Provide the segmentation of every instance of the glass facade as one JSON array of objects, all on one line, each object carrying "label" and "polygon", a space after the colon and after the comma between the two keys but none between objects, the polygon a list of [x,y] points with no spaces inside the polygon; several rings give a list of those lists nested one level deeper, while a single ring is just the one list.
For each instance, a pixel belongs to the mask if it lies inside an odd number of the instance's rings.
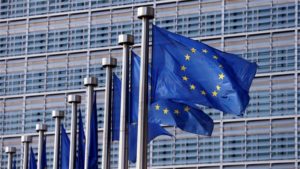
[{"label": "glass facade", "polygon": [[[89,75],[98,77],[99,85],[96,89],[97,93],[99,137],[99,167],[101,163],[102,134],[105,72],[101,67],[101,58],[109,56],[118,58],[118,67],[114,70],[120,77],[122,48],[117,45],[118,34],[129,33],[134,35],[136,44],[133,50],[140,53],[141,21],[136,18],[137,7],[146,5],[155,7],[155,24],[166,29],[203,42],[224,51],[238,54],[251,61],[255,61],[259,66],[257,75],[252,85],[250,94],[251,98],[250,104],[243,117],[232,116],[206,107],[202,107],[215,121],[215,127],[212,137],[198,136],[181,131],[172,127],[165,127],[176,137],[172,138],[161,136],[149,144],[149,165],[154,169],[262,169],[270,168],[279,169],[289,169],[300,168],[299,157],[300,159],[300,118],[298,114],[300,106],[300,88],[299,83],[300,55],[300,8],[300,0],[153,0],[0,0],[0,155],[0,169],[6,168],[7,156],[4,152],[4,146],[17,146],[17,167],[21,167],[22,150],[19,137],[23,134],[35,134],[32,146],[37,153],[37,136],[35,130],[35,123],[45,122],[48,126],[47,138],[48,168],[52,168],[54,120],[51,115],[53,109],[66,111],[66,116],[63,121],[67,129],[70,130],[71,106],[66,103],[67,95],[73,93],[80,94],[85,101],[85,88],[83,84],[83,78]],[[111,161],[113,168],[117,168],[118,154],[118,144],[114,143],[112,148]],[[84,101],[80,106],[83,113],[85,112],[85,105]]]}]

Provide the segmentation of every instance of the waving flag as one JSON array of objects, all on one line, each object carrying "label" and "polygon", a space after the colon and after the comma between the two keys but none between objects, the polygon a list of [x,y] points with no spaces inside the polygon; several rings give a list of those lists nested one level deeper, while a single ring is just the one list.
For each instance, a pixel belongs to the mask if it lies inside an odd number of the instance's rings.
[{"label": "waving flag", "polygon": [[81,110],[79,110],[79,125],[78,123],[79,127],[78,140],[78,146],[77,150],[78,152],[77,154],[76,169],[84,169],[85,150],[85,138],[83,124]]},{"label": "waving flag", "polygon": [[215,108],[226,113],[232,113],[238,115],[242,114],[249,102],[249,97],[248,92],[253,79],[256,73],[257,65],[241,58],[236,55],[220,51],[203,43],[190,39],[174,33],[169,32],[154,25],[152,34],[153,38],[152,76],[152,91],[151,95],[154,103],[160,100],[171,100],[197,107],[198,104]]}]

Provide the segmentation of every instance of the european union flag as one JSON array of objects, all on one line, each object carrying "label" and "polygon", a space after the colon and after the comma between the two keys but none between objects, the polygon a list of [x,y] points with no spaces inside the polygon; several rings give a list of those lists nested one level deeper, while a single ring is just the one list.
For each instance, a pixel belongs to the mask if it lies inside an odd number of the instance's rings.
[{"label": "european union flag", "polygon": [[47,169],[47,160],[46,145],[46,136],[44,139],[43,149],[42,153],[41,168],[43,169]]},{"label": "european union flag", "polygon": [[29,165],[29,169],[37,169],[37,166],[35,157],[32,147],[30,149],[30,154]]},{"label": "european union flag", "polygon": [[[152,104],[149,108],[149,122],[155,124],[162,124],[175,126],[185,131],[196,134],[205,135],[211,135],[213,128],[214,124],[212,119],[206,114],[200,110],[188,106],[180,103],[176,103],[170,100],[160,100]],[[133,88],[131,90],[132,92],[131,97],[133,98],[131,101],[132,111],[138,113],[138,95],[139,85],[140,63],[140,57],[133,52],[132,53],[132,83]],[[137,120],[137,115],[131,117],[135,123]],[[165,112],[169,110],[171,112]]]},{"label": "european union flag", "polygon": [[61,157],[61,169],[69,169],[69,165],[70,145],[70,141],[66,132],[66,131],[62,124],[61,127],[61,154],[60,159]]},{"label": "european union flag", "polygon": [[98,135],[97,118],[97,113],[96,96],[96,91],[94,94],[94,100],[92,109],[91,120],[90,129],[91,127],[90,134],[90,140],[88,164],[88,168],[91,169],[98,169]]},{"label": "european union flag", "polygon": [[199,104],[215,108],[226,113],[232,113],[241,116],[249,102],[249,97],[248,92],[253,79],[256,73],[257,65],[241,58],[236,55],[220,51],[203,43],[167,31],[154,25],[152,34],[153,38],[152,76],[152,91],[151,95],[154,103],[155,101],[170,99],[177,102],[181,102],[193,106]]},{"label": "european union flag", "polygon": [[79,125],[78,129],[79,127],[78,140],[78,145],[77,143],[78,149],[76,165],[76,169],[84,169],[85,150],[85,138],[83,124],[81,111],[79,108],[79,124],[77,125]]}]

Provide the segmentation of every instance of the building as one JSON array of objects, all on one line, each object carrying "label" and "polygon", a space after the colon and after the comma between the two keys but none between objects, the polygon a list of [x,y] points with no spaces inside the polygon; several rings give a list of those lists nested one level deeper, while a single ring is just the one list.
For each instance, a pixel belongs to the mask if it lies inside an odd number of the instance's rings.
[{"label": "building", "polygon": [[[70,93],[82,94],[82,100],[85,100],[85,89],[83,85],[83,78],[90,74],[99,78],[98,97],[98,118],[100,128],[103,122],[104,71],[101,67],[101,58],[109,56],[121,58],[121,46],[117,45],[118,34],[129,33],[134,34],[136,43],[134,50],[139,54],[141,26],[141,21],[136,18],[136,7],[148,5],[156,9],[154,22],[158,25],[174,32],[202,41],[219,49],[238,54],[249,60],[257,62],[259,66],[258,72],[251,89],[251,102],[245,113],[245,117],[237,117],[230,115],[225,115],[215,110],[205,109],[215,120],[214,136],[208,137],[192,135],[172,128],[168,128],[177,138],[160,137],[151,143],[149,147],[149,161],[151,168],[158,169],[251,169],[267,168],[288,169],[300,168],[299,158],[300,154],[300,121],[298,113],[300,100],[299,77],[298,73],[300,57],[300,37],[299,33],[300,19],[300,5],[299,0],[194,0],[190,1],[176,0],[21,0],[0,0],[0,140],[0,168],[6,168],[7,156],[4,152],[4,147],[9,145],[17,147],[17,167],[21,166],[22,150],[20,146],[20,136],[25,133],[35,134],[35,123],[45,122],[48,126],[47,140],[48,168],[52,167],[54,121],[51,116],[51,111],[55,109],[68,111],[64,120],[65,128],[70,129],[70,105],[66,103],[66,96]],[[118,156],[117,146],[115,142],[112,153],[112,165],[116,168]],[[36,153],[37,143],[37,137],[35,136],[32,146]],[[99,165],[101,162],[101,146],[99,146]],[[115,71],[120,75],[120,58],[119,65]],[[85,106],[83,101],[81,108],[84,113]],[[100,139],[103,131],[99,130]]]}]

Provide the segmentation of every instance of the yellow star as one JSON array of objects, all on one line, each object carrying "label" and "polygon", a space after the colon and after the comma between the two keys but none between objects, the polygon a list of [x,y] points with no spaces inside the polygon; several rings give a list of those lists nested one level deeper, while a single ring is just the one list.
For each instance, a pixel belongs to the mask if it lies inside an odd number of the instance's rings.
[{"label": "yellow star", "polygon": [[175,109],[174,112],[176,115],[180,115],[178,114],[180,113],[178,109]]},{"label": "yellow star", "polygon": [[182,72],[183,70],[184,72],[187,68],[183,65],[181,67]]},{"label": "yellow star", "polygon": [[187,105],[184,109],[185,112],[189,112],[190,110],[190,109]]},{"label": "yellow star", "polygon": [[220,63],[219,68],[223,68],[223,64],[222,66]]},{"label": "yellow star", "polygon": [[185,60],[189,61],[190,59],[190,57],[187,53],[185,56]]},{"label": "yellow star", "polygon": [[182,78],[185,82],[186,80],[187,82],[188,78],[187,76],[183,76]]},{"label": "yellow star", "polygon": [[191,48],[191,52],[194,53],[196,52],[196,49],[195,48]]},{"label": "yellow star", "polygon": [[212,95],[216,97],[218,93],[215,91],[214,92],[213,90]]},{"label": "yellow star", "polygon": [[157,104],[156,103],[155,109],[158,110],[160,109],[160,106]]},{"label": "yellow star", "polygon": [[213,58],[217,60],[218,58],[218,56],[214,55]]},{"label": "yellow star", "polygon": [[220,90],[221,88],[218,84],[216,87],[217,90]]},{"label": "yellow star", "polygon": [[207,53],[209,52],[205,49],[203,49],[202,51],[203,53]]},{"label": "yellow star", "polygon": [[223,80],[225,76],[222,72],[220,75],[219,73],[219,79]]},{"label": "yellow star", "polygon": [[206,93],[203,89],[201,92],[202,95],[206,95]]},{"label": "yellow star", "polygon": [[169,111],[166,107],[163,111],[164,114],[167,114]]},{"label": "yellow star", "polygon": [[195,90],[196,86],[195,88],[195,85],[191,84],[193,85],[190,85],[190,89],[193,90]]}]

